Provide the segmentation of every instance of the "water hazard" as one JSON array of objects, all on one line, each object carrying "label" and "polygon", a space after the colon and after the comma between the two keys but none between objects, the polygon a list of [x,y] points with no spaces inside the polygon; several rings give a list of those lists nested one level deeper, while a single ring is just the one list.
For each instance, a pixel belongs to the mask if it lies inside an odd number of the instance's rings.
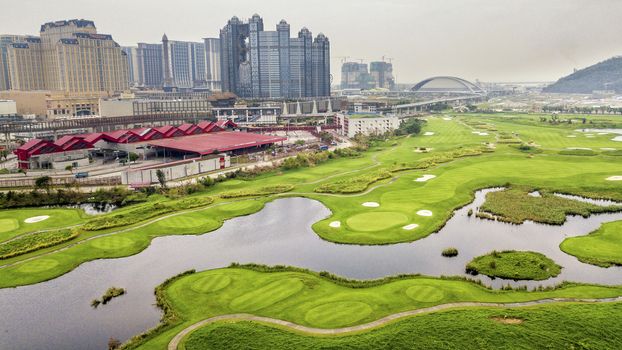
[{"label": "water hazard", "polygon": [[[310,229],[313,223],[330,215],[329,210],[317,201],[300,198],[280,199],[266,205],[263,210],[255,214],[230,220],[219,230],[200,236],[173,236],[156,238],[146,250],[131,257],[88,262],[65,275],[50,281],[28,286],[0,290],[0,349],[104,349],[110,336],[125,340],[156,325],[161,314],[154,304],[153,289],[168,277],[189,269],[203,270],[227,266],[232,262],[294,265],[318,271],[324,270],[350,278],[367,279],[402,273],[418,273],[435,276],[446,275],[464,275],[465,264],[476,256],[495,250],[530,250],[543,253],[564,267],[560,276],[545,281],[523,282],[490,279],[484,276],[473,277],[496,288],[506,284],[535,286],[557,284],[564,280],[605,284],[622,284],[622,267],[602,268],[582,263],[561,251],[558,246],[565,237],[584,235],[596,229],[604,222],[622,220],[622,213],[595,215],[589,218],[572,217],[562,226],[549,226],[528,222],[522,225],[512,225],[469,217],[467,211],[481,205],[488,190],[477,192],[473,203],[457,211],[440,232],[415,242],[381,246],[361,246],[334,244],[321,239]],[[110,286],[124,287],[128,294],[98,309],[90,308],[90,301],[99,297]],[[459,256],[451,259],[441,257],[441,250],[449,246],[459,249]]]}]

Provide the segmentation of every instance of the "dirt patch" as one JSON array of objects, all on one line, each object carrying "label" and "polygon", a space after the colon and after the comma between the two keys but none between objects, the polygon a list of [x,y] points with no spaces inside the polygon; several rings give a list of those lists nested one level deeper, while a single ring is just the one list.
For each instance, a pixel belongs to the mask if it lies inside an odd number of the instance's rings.
[{"label": "dirt patch", "polygon": [[524,320],[519,318],[505,317],[492,317],[491,319],[496,322],[498,323],[510,325],[516,325],[521,324],[525,321]]}]

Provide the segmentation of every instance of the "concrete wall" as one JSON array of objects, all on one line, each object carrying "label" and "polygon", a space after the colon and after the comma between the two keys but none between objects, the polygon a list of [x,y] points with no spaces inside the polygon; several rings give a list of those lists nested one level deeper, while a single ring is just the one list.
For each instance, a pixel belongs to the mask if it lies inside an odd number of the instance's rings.
[{"label": "concrete wall", "polygon": [[11,116],[17,114],[17,111],[16,102],[11,100],[0,100],[0,116]]},{"label": "concrete wall", "polygon": [[163,166],[159,168],[127,170],[121,174],[122,184],[153,184],[158,183],[157,175],[156,174],[157,170],[161,170],[164,172],[166,180],[168,181],[212,171],[230,167],[230,160],[229,156],[223,155],[219,157],[201,160],[197,160],[170,166]]},{"label": "concrete wall", "polygon": [[99,109],[101,117],[110,117],[131,116],[134,114],[133,107],[133,100],[108,100],[100,99],[99,104]]}]

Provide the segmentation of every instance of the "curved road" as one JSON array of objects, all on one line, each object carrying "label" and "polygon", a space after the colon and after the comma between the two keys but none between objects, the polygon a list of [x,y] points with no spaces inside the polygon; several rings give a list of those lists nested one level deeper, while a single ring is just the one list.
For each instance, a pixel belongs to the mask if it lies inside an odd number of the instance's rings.
[{"label": "curved road", "polygon": [[293,330],[314,335],[336,335],[367,330],[380,327],[399,319],[425,313],[435,312],[452,308],[473,307],[516,308],[547,304],[570,302],[602,303],[609,302],[617,302],[622,301],[622,295],[621,297],[596,299],[568,298],[561,298],[543,299],[533,301],[510,303],[461,302],[442,304],[430,307],[406,311],[389,315],[374,321],[364,324],[342,328],[328,329],[309,327],[278,319],[247,314],[233,314],[216,316],[200,321],[189,326],[178,333],[168,344],[168,350],[177,350],[178,346],[182,339],[192,332],[211,323],[222,321],[253,321],[271,324],[284,327]]}]

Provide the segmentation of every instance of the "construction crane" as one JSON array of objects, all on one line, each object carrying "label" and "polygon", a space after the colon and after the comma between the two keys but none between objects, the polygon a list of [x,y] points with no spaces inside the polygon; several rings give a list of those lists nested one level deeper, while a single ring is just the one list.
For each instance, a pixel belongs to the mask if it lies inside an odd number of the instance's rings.
[{"label": "construction crane", "polygon": [[390,62],[388,63],[392,63],[392,61],[394,58],[382,56],[382,60],[383,62],[387,60]]},{"label": "construction crane", "polygon": [[337,56],[335,57],[341,59],[341,62],[342,64],[346,62],[350,56]]}]

